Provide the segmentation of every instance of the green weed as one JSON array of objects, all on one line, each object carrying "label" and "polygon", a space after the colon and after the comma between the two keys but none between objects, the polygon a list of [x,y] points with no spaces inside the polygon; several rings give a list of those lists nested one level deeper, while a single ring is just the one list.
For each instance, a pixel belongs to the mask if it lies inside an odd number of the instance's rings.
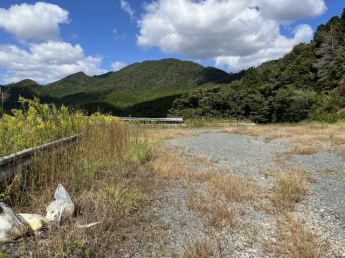
[{"label": "green weed", "polygon": [[101,202],[105,205],[114,209],[120,209],[127,213],[128,213],[139,208],[149,199],[141,193],[138,189],[125,188],[119,185],[113,186],[108,186],[99,190],[99,198]]},{"label": "green weed", "polygon": [[148,160],[149,157],[151,153],[151,144],[146,137],[138,136],[140,137],[132,137],[130,141],[130,155],[134,160],[139,162],[142,163]]}]

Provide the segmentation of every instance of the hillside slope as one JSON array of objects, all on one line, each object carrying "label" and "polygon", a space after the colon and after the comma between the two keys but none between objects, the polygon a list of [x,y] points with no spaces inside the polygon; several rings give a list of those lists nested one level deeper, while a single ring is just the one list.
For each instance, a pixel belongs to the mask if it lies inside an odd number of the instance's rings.
[{"label": "hillside slope", "polygon": [[240,80],[227,85],[223,85],[210,89],[198,89],[185,94],[173,103],[173,107],[170,112],[173,116],[196,117],[227,117],[249,119],[259,122],[298,122],[306,119],[332,122],[345,119],[345,8],[340,18],[336,16],[331,18],[325,25],[320,25],[315,33],[314,38],[310,44],[300,44],[295,46],[292,51],[279,60],[264,63],[256,68],[250,68]]}]

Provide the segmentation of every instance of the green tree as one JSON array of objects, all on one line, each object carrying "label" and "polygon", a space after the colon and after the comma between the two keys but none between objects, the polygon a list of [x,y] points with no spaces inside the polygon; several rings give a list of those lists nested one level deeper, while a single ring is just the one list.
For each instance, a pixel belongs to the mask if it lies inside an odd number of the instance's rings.
[{"label": "green tree", "polygon": [[344,99],[342,98],[333,90],[334,91],[324,92],[325,93],[315,95],[315,99],[314,103],[311,107],[309,113],[309,119],[315,121],[319,121],[328,122],[332,123],[337,121],[340,118],[344,119],[345,118],[343,114],[344,113],[338,113],[339,109],[340,110],[345,107]]}]

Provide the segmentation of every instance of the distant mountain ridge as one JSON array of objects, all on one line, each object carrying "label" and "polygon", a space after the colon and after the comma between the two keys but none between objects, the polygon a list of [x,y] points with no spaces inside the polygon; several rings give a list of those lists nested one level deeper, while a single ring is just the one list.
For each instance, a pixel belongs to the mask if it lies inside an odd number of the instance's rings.
[{"label": "distant mountain ridge", "polygon": [[[10,108],[18,107],[16,100],[19,94],[29,97],[33,95],[40,97],[42,101],[49,101],[54,103],[80,107],[90,112],[100,110],[106,112],[111,112],[121,115],[126,115],[145,114],[140,109],[140,103],[144,103],[147,111],[151,100],[158,106],[157,99],[164,98],[163,103],[164,107],[155,115],[159,116],[166,116],[171,107],[172,101],[182,93],[198,87],[207,87],[213,85],[225,83],[229,83],[238,78],[238,75],[231,75],[222,70],[211,67],[205,67],[199,64],[189,61],[183,61],[173,58],[131,64],[118,71],[95,76],[89,76],[81,72],[70,75],[62,79],[44,86],[38,84],[34,81],[27,79],[20,82],[8,85],[12,90],[14,97],[8,105]],[[132,114],[124,111],[130,107]],[[137,111],[133,110],[134,106],[138,106]],[[148,110],[148,114],[154,115]]]},{"label": "distant mountain ridge", "polygon": [[190,61],[183,61],[176,59],[164,59],[155,61],[145,61],[141,63],[136,63],[129,65],[118,71],[90,77],[81,72],[68,76],[56,82],[47,85],[48,88],[59,89],[59,94],[68,87],[73,86],[79,88],[95,89],[100,87],[103,89],[136,94],[150,94],[159,91],[165,92],[167,91],[186,90],[208,83],[216,83],[219,81],[228,83],[232,81],[230,75],[224,71],[211,67],[205,67]]}]

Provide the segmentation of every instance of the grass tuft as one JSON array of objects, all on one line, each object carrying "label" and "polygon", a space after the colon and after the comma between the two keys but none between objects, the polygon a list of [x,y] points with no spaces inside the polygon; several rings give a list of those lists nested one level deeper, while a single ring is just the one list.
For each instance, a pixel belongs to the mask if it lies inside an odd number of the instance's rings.
[{"label": "grass tuft", "polygon": [[329,245],[327,242],[323,242],[317,235],[312,233],[305,229],[303,223],[299,220],[287,215],[285,218],[278,221],[277,230],[277,239],[278,249],[275,255],[282,256],[301,258],[318,258],[327,257],[327,253],[329,249]]},{"label": "grass tuft", "polygon": [[272,201],[279,211],[292,211],[297,203],[301,201],[308,193],[308,188],[306,184],[305,175],[305,171],[298,169],[293,169],[287,172],[282,172],[282,171],[275,176],[275,182],[274,193],[272,199]]},{"label": "grass tuft", "polygon": [[172,180],[191,178],[191,173],[190,169],[186,166],[182,157],[169,152],[169,151],[163,148],[159,147],[154,147],[153,150],[154,153],[156,158],[152,160],[152,167],[156,173],[158,173],[162,178]]},{"label": "grass tuft", "polygon": [[143,193],[137,189],[131,189],[122,187],[119,185],[115,185],[113,186],[107,186],[99,190],[98,198],[99,198],[101,203],[106,207],[110,207],[114,209],[118,209],[128,213],[137,209],[147,203],[149,199]]},{"label": "grass tuft", "polygon": [[224,171],[220,172],[215,170],[212,170],[210,175],[209,182],[210,191],[216,196],[225,198],[230,201],[235,201],[241,203],[254,200],[257,198],[261,191],[257,184],[249,180],[247,177],[234,175],[229,171]]},{"label": "grass tuft", "polygon": [[182,256],[184,258],[204,258],[217,257],[217,253],[214,251],[212,246],[209,241],[206,240],[208,239],[197,239],[199,240],[188,242],[184,248],[184,252]]}]

